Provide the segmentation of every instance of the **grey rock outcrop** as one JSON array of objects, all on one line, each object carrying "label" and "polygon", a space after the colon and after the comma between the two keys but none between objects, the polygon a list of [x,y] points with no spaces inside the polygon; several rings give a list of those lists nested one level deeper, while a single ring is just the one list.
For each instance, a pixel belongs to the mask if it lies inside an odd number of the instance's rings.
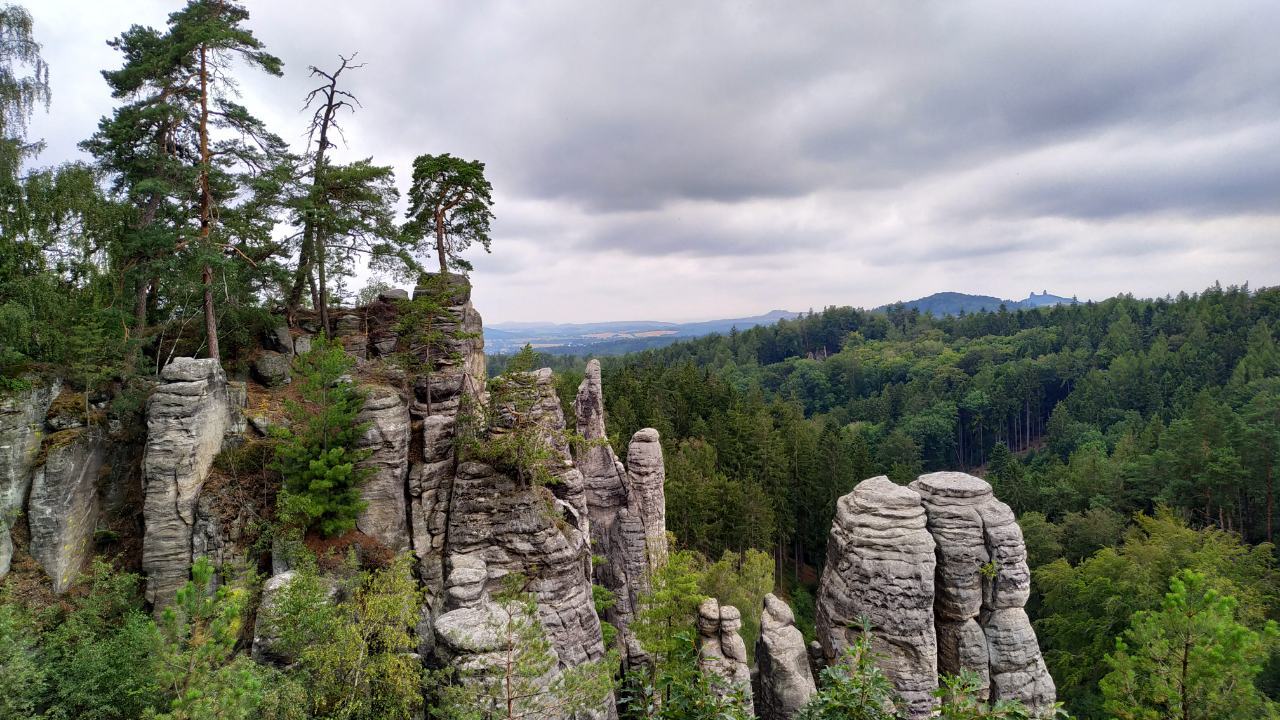
[{"label": "grey rock outcrop", "polygon": [[880,476],[860,482],[851,493],[839,499],[828,545],[828,555],[817,598],[817,629],[828,665],[837,662],[861,632],[862,619],[870,623],[874,651],[882,657],[881,666],[907,705],[909,718],[927,718],[936,706],[933,692],[937,687],[937,646],[933,610],[934,603],[935,543],[926,526],[926,514],[918,493]]},{"label": "grey rock outcrop", "polygon": [[[283,590],[298,577],[297,571],[289,570],[274,575],[263,584],[261,596],[255,621],[251,650],[251,656],[255,661],[283,666],[290,664],[296,660],[280,642],[280,634],[274,615],[276,605]],[[331,603],[336,602],[338,595],[337,584],[331,580],[322,578],[321,581],[326,583],[326,598]]]},{"label": "grey rock outcrop", "polygon": [[664,483],[665,475],[660,439],[656,430],[643,429],[635,433],[628,448],[629,469],[621,463],[608,443],[600,365],[594,358],[588,363],[575,400],[576,428],[587,444],[575,459],[584,480],[591,544],[595,553],[606,560],[595,568],[597,582],[612,592],[616,601],[606,617],[620,632],[629,665],[643,663],[647,656],[629,628],[638,608],[639,598],[649,591],[652,572],[665,561],[667,554]]},{"label": "grey rock outcrop", "polygon": [[658,430],[647,428],[638,431],[634,434],[628,447],[626,467],[628,480],[628,505],[639,515],[644,531],[644,551],[650,574],[665,563],[668,551],[665,504],[665,468]]},{"label": "grey rock outcrop", "polygon": [[755,658],[757,663],[759,691],[754,699],[757,716],[762,720],[789,720],[816,694],[816,685],[811,671],[809,655],[803,636],[795,624],[794,615],[787,604],[772,594],[767,594],[764,599],[760,625],[760,635],[756,644]]},{"label": "grey rock outcrop", "polygon": [[273,351],[265,351],[253,361],[252,368],[253,373],[257,380],[267,387],[278,387],[289,383],[291,378],[291,355]]},{"label": "grey rock outcrop", "polygon": [[518,572],[530,580],[529,590],[538,598],[540,620],[564,667],[603,658],[604,651],[601,627],[594,609],[590,583],[582,571],[582,547],[572,535],[572,529],[559,525],[554,502],[542,488],[522,486],[511,478],[481,463],[465,462],[458,467],[452,493],[446,561],[446,608],[472,607],[499,593],[505,576]]},{"label": "grey rock outcrop", "polygon": [[[418,570],[426,591],[429,617],[436,617],[444,611],[446,537],[448,533],[456,460],[454,443],[463,406],[478,407],[484,401],[486,377],[482,318],[470,302],[470,286],[462,276],[449,275],[443,293],[446,305],[434,328],[443,340],[419,351],[419,359],[430,370],[413,378],[413,395],[409,407],[415,428],[421,427],[421,456],[410,455],[407,481],[409,522],[412,546],[418,561]],[[376,337],[386,333],[395,316],[397,303],[383,303],[389,314],[375,316],[370,332]],[[415,287],[415,299],[428,290]]]},{"label": "grey rock outcrop", "polygon": [[742,626],[741,615],[738,609],[729,605],[721,605],[715,598],[708,598],[702,602],[698,610],[697,628],[699,635],[698,663],[701,671],[710,678],[712,690],[723,698],[739,699],[748,715],[754,712],[751,682],[751,676],[745,644],[739,633]]},{"label": "grey rock outcrop", "polygon": [[[492,599],[501,592],[504,578],[517,573],[528,579],[526,589],[537,599],[538,619],[554,651],[559,671],[605,658],[602,629],[594,607],[590,582],[584,572],[585,544],[574,528],[558,521],[557,508],[566,507],[543,488],[524,485],[482,463],[465,462],[458,466],[452,485],[445,552],[444,612],[434,619],[436,654],[453,663],[484,662],[476,657],[492,651],[502,639],[494,635],[506,622],[495,622],[506,611]],[[601,717],[617,717],[611,706],[603,710]]]},{"label": "grey rock outcrop", "polygon": [[44,419],[55,396],[59,393],[61,386],[58,382],[45,382],[36,378],[29,389],[13,393],[0,399],[0,579],[6,576],[10,568],[13,550],[10,527],[22,509],[31,485],[33,465],[41,443]]},{"label": "grey rock outcrop", "polygon": [[177,358],[162,370],[161,377],[165,382],[157,387],[147,402],[147,441],[142,462],[145,530],[142,552],[142,568],[147,577],[146,597],[157,611],[171,603],[177,590],[188,578],[193,553],[192,536],[198,498],[214,458],[220,450],[225,432],[231,423],[225,375],[216,359]]},{"label": "grey rock outcrop", "polygon": [[370,451],[370,455],[361,465],[373,471],[360,490],[366,506],[357,519],[357,529],[376,539],[387,548],[397,551],[410,547],[410,540],[406,514],[406,489],[411,421],[408,405],[394,388],[376,385],[364,387],[366,402],[356,422],[368,425],[359,443],[359,449]]},{"label": "grey rock outcrop", "polygon": [[940,673],[956,674],[963,670],[973,671],[984,681],[983,694],[989,692],[991,700],[1017,700],[1038,711],[1051,708],[1056,692],[1042,658],[1034,632],[1023,608],[1030,594],[1030,574],[1023,537],[1010,508],[995,498],[990,485],[982,479],[958,471],[924,474],[910,485],[921,497],[928,516],[928,528],[937,542],[937,623]]},{"label": "grey rock outcrop", "polygon": [[107,454],[106,447],[99,434],[83,429],[64,431],[69,437],[48,450],[45,463],[35,471],[29,500],[27,517],[31,535],[30,553],[53,581],[54,592],[61,594],[73,583],[89,555],[99,510],[97,482]]},{"label": "grey rock outcrop", "polygon": [[269,331],[267,341],[271,349],[277,352],[285,354],[293,354],[294,350],[294,341],[290,329],[286,326],[279,326]]}]

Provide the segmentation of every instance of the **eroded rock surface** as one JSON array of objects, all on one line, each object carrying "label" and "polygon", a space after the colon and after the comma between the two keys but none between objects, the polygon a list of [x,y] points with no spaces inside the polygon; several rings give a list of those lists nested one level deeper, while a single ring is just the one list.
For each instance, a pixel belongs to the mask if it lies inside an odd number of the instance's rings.
[{"label": "eroded rock surface", "polygon": [[859,634],[863,617],[870,623],[875,652],[881,656],[883,669],[907,705],[910,718],[928,718],[936,704],[932,694],[937,687],[937,645],[933,610],[934,602],[935,540],[926,527],[926,514],[918,493],[880,476],[860,482],[850,494],[840,497],[828,544],[828,555],[817,598],[817,628],[827,664],[837,663]]},{"label": "eroded rock surface", "polygon": [[698,662],[700,670],[711,679],[712,690],[724,698],[740,701],[747,714],[754,713],[751,683],[751,676],[745,644],[739,633],[742,626],[740,611],[735,606],[721,605],[715,598],[708,598],[699,606],[697,624],[699,636]]},{"label": "eroded rock surface", "polygon": [[357,519],[357,529],[376,539],[389,550],[398,551],[409,548],[410,540],[406,512],[406,476],[409,470],[410,412],[407,404],[393,387],[374,385],[362,388],[366,394],[365,404],[357,419],[358,423],[368,425],[358,445],[360,449],[370,451],[370,455],[361,465],[373,471],[360,490],[366,506]]},{"label": "eroded rock surface", "polygon": [[145,530],[142,554],[142,568],[147,577],[146,597],[158,611],[170,603],[179,587],[187,580],[192,560],[192,535],[198,498],[214,458],[220,450],[224,433],[230,423],[226,378],[217,359],[177,358],[160,372],[163,383],[156,388],[147,403],[147,442],[143,457],[144,507]]},{"label": "eroded rock surface", "polygon": [[990,484],[979,478],[958,471],[924,474],[910,485],[921,497],[928,516],[928,528],[937,542],[937,619],[940,673],[957,674],[962,670],[974,671],[983,681],[982,693],[994,700],[1017,700],[1037,710],[1050,708],[1055,699],[1055,687],[1041,656],[1035,635],[1023,608],[1030,594],[1030,574],[1023,537],[1010,507],[994,498]]},{"label": "eroded rock surface", "polygon": [[563,665],[574,665],[604,657],[604,648],[599,620],[595,613],[590,584],[582,572],[582,546],[570,528],[560,523],[553,496],[544,489],[526,486],[484,464],[469,462],[459,465],[454,483],[449,521],[446,563],[446,609],[472,607],[500,593],[504,576],[517,572],[529,580],[528,590],[538,598],[539,617]]},{"label": "eroded rock surface", "polygon": [[67,435],[47,451],[45,463],[35,471],[28,506],[27,516],[31,534],[30,552],[52,580],[55,593],[62,593],[73,583],[89,555],[99,510],[97,482],[107,454],[107,449],[99,433],[82,428],[64,431],[57,436]]},{"label": "eroded rock surface", "polygon": [[44,421],[50,405],[61,389],[60,383],[43,381],[36,379],[29,389],[12,393],[0,399],[0,579],[6,576],[10,568],[13,550],[10,527],[23,508],[31,484],[33,465],[42,439]]},{"label": "eroded rock surface", "polygon": [[668,553],[665,524],[664,467],[659,435],[655,429],[643,429],[635,433],[628,448],[629,468],[621,463],[608,443],[599,361],[593,359],[588,363],[575,400],[577,430],[587,442],[575,460],[584,479],[592,551],[605,560],[594,568],[597,583],[610,590],[616,602],[606,617],[620,632],[629,665],[642,664],[648,657],[628,627],[638,611],[639,599],[650,591],[652,574],[665,560]]},{"label": "eroded rock surface", "polygon": [[787,604],[772,594],[767,594],[764,600],[755,655],[758,672],[759,691],[754,699],[757,716],[762,720],[790,720],[817,692],[810,666],[809,653],[802,634],[795,624],[794,614]]}]

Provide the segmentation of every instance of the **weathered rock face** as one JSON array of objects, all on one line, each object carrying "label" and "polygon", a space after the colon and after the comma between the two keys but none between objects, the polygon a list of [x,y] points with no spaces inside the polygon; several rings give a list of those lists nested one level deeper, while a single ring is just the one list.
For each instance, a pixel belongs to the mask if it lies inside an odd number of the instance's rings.
[{"label": "weathered rock face", "polygon": [[910,485],[920,494],[928,517],[928,528],[937,542],[937,620],[940,672],[952,674],[969,669],[982,678],[992,700],[1018,700],[1035,709],[1048,709],[1055,700],[1055,689],[1039,650],[1037,640],[1023,608],[1030,594],[1030,576],[1022,534],[1009,507],[995,498],[988,482],[957,471],[924,474]]},{"label": "weathered rock face", "polygon": [[754,699],[757,716],[762,720],[789,720],[816,694],[816,685],[811,671],[808,650],[802,634],[796,626],[794,616],[789,606],[772,594],[765,595],[755,655],[758,670],[759,690]]},{"label": "weathered rock face", "polygon": [[928,695],[937,685],[937,673],[974,672],[983,681],[981,696],[991,700],[1018,700],[1037,712],[1051,709],[1056,693],[1023,606],[1030,595],[1030,577],[1022,535],[1010,507],[995,499],[989,483],[964,473],[942,472],[922,475],[907,488],[895,485],[883,477],[866,480],[839,501],[818,601],[817,620],[826,662],[832,662],[851,639],[846,627],[860,616],[870,618],[876,651],[885,657],[884,669],[908,704],[913,717],[926,717],[933,704]]},{"label": "weathered rock face", "polygon": [[53,581],[54,592],[61,594],[72,584],[89,555],[99,509],[97,482],[108,451],[99,434],[83,429],[63,431],[71,436],[50,449],[44,464],[35,471],[27,512],[31,535],[30,552]]},{"label": "weathered rock face", "polygon": [[668,550],[665,516],[665,469],[659,434],[656,430],[650,428],[636,431],[628,447],[626,468],[629,482],[628,505],[634,508],[639,516],[644,529],[645,553],[650,573],[666,562]]},{"label": "weathered rock face", "polygon": [[596,359],[588,361],[575,401],[575,413],[578,433],[589,443],[575,459],[584,479],[592,531],[592,542],[599,548],[605,547],[610,530],[619,510],[626,505],[627,499],[624,468],[609,445],[604,416],[604,403],[600,365]]},{"label": "weathered rock face", "polygon": [[[444,293],[447,304],[436,328],[443,339],[437,347],[419,350],[419,360],[430,365],[430,372],[413,379],[413,394],[409,408],[415,428],[421,427],[421,456],[410,455],[407,481],[409,522],[411,541],[427,596],[427,617],[438,617],[444,610],[446,538],[448,533],[456,460],[454,441],[458,431],[459,417],[465,406],[478,406],[485,396],[486,375],[481,316],[470,303],[470,285],[461,276],[449,275]],[[370,334],[376,338],[384,338],[390,324],[380,319],[371,324]],[[392,309],[399,300],[393,299],[384,303]],[[414,291],[415,298],[427,291],[419,288]]]},{"label": "weathered rock face", "polygon": [[11,524],[22,509],[31,484],[33,464],[42,439],[44,419],[54,398],[62,388],[57,381],[50,383],[37,380],[30,389],[0,398],[0,579],[10,570],[13,550],[10,531]]},{"label": "weathered rock face", "polygon": [[284,652],[280,647],[278,630],[271,621],[271,615],[281,592],[297,575],[296,571],[290,570],[272,576],[263,585],[254,628],[254,633],[251,648],[251,657],[258,662],[285,665],[290,663],[295,659]]},{"label": "weathered rock face", "polygon": [[[444,610],[434,621],[436,655],[452,663],[483,662],[476,658],[494,650],[507,639],[496,636],[507,625],[502,614],[508,612],[493,600],[501,591],[504,578],[516,572],[528,579],[527,590],[537,598],[538,618],[555,653],[560,670],[602,659],[605,655],[601,625],[594,608],[590,582],[584,571],[585,543],[582,535],[558,514],[565,505],[543,488],[526,486],[482,463],[466,462],[459,465],[452,485],[444,560],[445,579]],[[600,717],[617,717],[611,701]]]},{"label": "weathered rock face", "polygon": [[143,464],[145,534],[143,541],[142,568],[147,577],[146,597],[157,611],[171,603],[177,589],[187,580],[192,560],[192,534],[199,494],[214,458],[221,448],[224,433],[231,422],[226,379],[217,359],[177,358],[160,372],[163,383],[155,389],[147,404],[148,432]]},{"label": "weathered rock face", "polygon": [[[263,584],[261,598],[255,620],[254,631],[251,649],[251,657],[258,662],[285,666],[296,660],[280,642],[280,631],[273,618],[273,612],[283,590],[298,577],[297,571],[289,570],[274,575]],[[335,581],[321,579],[328,583],[327,600],[332,603],[338,600],[338,588]]]},{"label": "weathered rock face", "polygon": [[584,577],[582,562],[583,547],[573,528],[560,523],[554,499],[544,489],[520,486],[516,481],[484,464],[468,462],[458,466],[452,494],[446,558],[446,609],[474,607],[500,592],[504,576],[517,572],[530,579],[529,591],[537,596],[541,621],[563,667],[603,658],[604,650],[600,624],[594,609],[589,580]]},{"label": "weathered rock face", "polygon": [[740,698],[745,711],[749,714],[754,713],[751,684],[751,677],[745,644],[739,633],[742,625],[740,610],[732,606],[719,604],[715,598],[708,598],[699,607],[697,625],[699,636],[699,669],[711,678],[712,691],[724,698]]},{"label": "weathered rock face", "polygon": [[556,497],[568,504],[579,519],[574,525],[589,536],[589,515],[584,477],[574,461],[569,445],[563,434],[566,429],[564,412],[555,388],[553,372],[548,368],[543,368],[535,373],[536,400],[531,410],[534,421],[547,431],[548,440],[556,460],[556,466],[551,469],[551,474],[557,479],[551,488]]},{"label": "weathered rock face", "polygon": [[599,361],[589,361],[575,401],[577,429],[588,443],[576,459],[584,480],[592,548],[606,561],[595,568],[596,581],[612,592],[616,601],[606,617],[620,632],[629,665],[642,664],[647,656],[629,628],[638,610],[639,599],[650,590],[652,572],[665,561],[668,553],[665,522],[664,467],[659,435],[655,429],[643,429],[635,433],[628,448],[628,468],[619,461],[607,441]]},{"label": "weathered rock face", "polygon": [[817,627],[827,663],[835,663],[861,632],[861,618],[870,622],[875,652],[883,658],[881,666],[907,704],[910,718],[928,718],[936,703],[931,693],[937,688],[937,646],[933,610],[934,601],[935,541],[926,528],[926,515],[918,493],[880,476],[860,482],[851,493],[839,499],[828,545],[828,555],[817,598]]},{"label": "weathered rock face", "polygon": [[372,454],[361,465],[374,471],[360,490],[367,506],[357,519],[357,529],[376,539],[387,548],[396,551],[409,548],[410,542],[406,513],[406,477],[409,467],[408,462],[411,420],[408,405],[394,388],[379,385],[365,387],[366,401],[357,421],[368,426],[359,444],[360,449],[369,450]]},{"label": "weathered rock face", "polygon": [[252,369],[254,375],[265,387],[277,387],[290,383],[292,354],[270,351],[266,351],[253,361]]}]

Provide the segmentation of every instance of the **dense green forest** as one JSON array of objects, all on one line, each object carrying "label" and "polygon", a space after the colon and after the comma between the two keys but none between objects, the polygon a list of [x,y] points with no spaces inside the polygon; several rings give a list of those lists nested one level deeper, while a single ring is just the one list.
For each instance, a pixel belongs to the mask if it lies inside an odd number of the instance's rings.
[{"label": "dense green forest", "polygon": [[[1134,612],[1155,607],[1176,571],[1190,566],[1211,573],[1248,606],[1256,626],[1280,615],[1280,588],[1271,541],[1276,527],[1274,496],[1280,457],[1280,356],[1273,328],[1280,326],[1280,290],[1212,287],[1195,296],[1148,300],[1120,297],[1102,302],[938,318],[899,308],[877,313],[836,306],[793,320],[603,361],[605,394],[617,448],[641,426],[660,429],[668,457],[668,526],[687,545],[713,557],[725,550],[767,549],[803,599],[823,562],[835,501],[861,479],[882,473],[903,482],[926,470],[963,469],[985,477],[1020,516],[1036,574],[1032,608],[1048,662],[1070,709],[1088,718],[1100,712],[1097,682],[1106,671],[1102,661]],[[570,397],[580,359],[543,357],[561,372],[563,397]]]}]

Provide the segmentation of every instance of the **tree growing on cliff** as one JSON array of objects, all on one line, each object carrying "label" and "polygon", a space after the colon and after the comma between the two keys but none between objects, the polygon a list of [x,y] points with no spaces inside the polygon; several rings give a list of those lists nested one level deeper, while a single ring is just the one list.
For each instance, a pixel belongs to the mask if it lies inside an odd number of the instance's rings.
[{"label": "tree growing on cliff", "polygon": [[233,258],[257,269],[283,249],[270,238],[270,219],[281,182],[281,165],[287,163],[287,146],[243,106],[233,101],[236,86],[231,73],[233,60],[279,77],[282,65],[244,25],[250,14],[242,7],[226,0],[190,0],[184,8],[169,15],[167,31],[135,25],[109,44],[125,56],[122,68],[103,73],[114,97],[123,102],[84,145],[116,178],[116,188],[128,195],[138,213],[124,248],[130,257],[125,267],[134,279],[139,324],[145,320],[145,308],[163,274],[193,269],[199,272],[209,357],[220,357],[214,281],[224,284]]},{"label": "tree growing on cliff", "polygon": [[474,243],[479,243],[488,253],[491,241],[489,234],[492,217],[492,187],[484,174],[484,162],[463,160],[447,153],[440,155],[421,155],[415,159],[406,222],[403,229],[406,239],[412,243],[411,256],[419,263],[427,256],[433,243],[441,274],[446,274],[450,268],[466,271],[472,267],[460,254]]},{"label": "tree growing on cliff", "polygon": [[333,134],[343,134],[337,116],[343,111],[353,112],[359,101],[353,94],[339,88],[339,81],[344,72],[364,67],[353,62],[354,56],[339,56],[339,66],[330,72],[310,65],[310,75],[323,81],[306,96],[306,107],[316,106],[310,125],[310,141],[314,146],[309,158],[309,187],[290,203],[295,222],[302,226],[299,259],[286,300],[290,313],[298,307],[304,286],[310,286],[323,331],[329,333],[329,308],[330,276],[349,274],[357,252],[380,256],[394,254],[392,240],[397,237],[393,206],[398,197],[392,167],[374,165],[370,159],[344,164],[333,164],[327,152],[334,147]]},{"label": "tree growing on cliff", "polygon": [[1275,624],[1269,621],[1260,634],[1235,621],[1236,600],[1210,588],[1204,575],[1188,569],[1175,577],[1160,609],[1135,613],[1130,629],[1116,641],[1116,651],[1105,659],[1112,671],[1100,681],[1107,714],[1121,720],[1155,720],[1159,718],[1179,718],[1183,720],[1239,720],[1280,717],[1280,706],[1265,697],[1253,684],[1278,636]]},{"label": "tree growing on cliff", "polygon": [[315,339],[312,350],[297,357],[294,377],[303,401],[285,400],[288,422],[274,431],[277,441],[275,466],[284,481],[277,501],[278,511],[284,523],[308,529],[317,529],[324,535],[336,535],[351,530],[365,505],[359,489],[372,470],[358,466],[369,453],[356,447],[366,428],[356,421],[364,404],[364,394],[347,377],[355,362],[337,343],[321,336]]}]

